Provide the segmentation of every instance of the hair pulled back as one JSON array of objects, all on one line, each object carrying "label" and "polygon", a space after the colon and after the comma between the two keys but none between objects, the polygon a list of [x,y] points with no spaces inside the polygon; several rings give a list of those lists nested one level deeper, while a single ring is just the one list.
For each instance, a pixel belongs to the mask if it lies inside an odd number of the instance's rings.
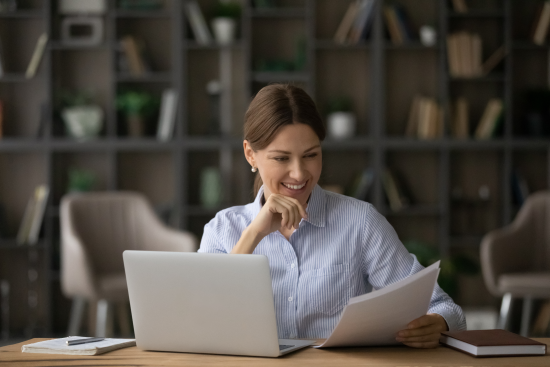
[{"label": "hair pulled back", "polygon": [[[251,147],[254,151],[261,150],[267,147],[275,138],[282,127],[293,124],[304,124],[310,126],[318,137],[320,141],[324,140],[326,133],[325,126],[314,102],[311,98],[302,88],[288,84],[272,84],[263,88],[259,91],[251,102],[245,115],[244,130],[244,139],[248,141]],[[257,193],[263,183],[259,173],[257,171],[254,184],[254,197]]]}]

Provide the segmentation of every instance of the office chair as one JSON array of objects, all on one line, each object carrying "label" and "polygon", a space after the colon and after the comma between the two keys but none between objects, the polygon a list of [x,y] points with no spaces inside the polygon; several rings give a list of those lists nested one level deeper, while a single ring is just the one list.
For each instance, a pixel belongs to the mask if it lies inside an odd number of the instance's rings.
[{"label": "office chair", "polygon": [[194,235],[170,229],[160,221],[144,196],[133,192],[96,192],[90,193],[69,194],[62,198],[61,205],[61,284],[63,293],[73,301],[69,325],[68,335],[78,335],[86,301],[93,307],[97,303],[97,311],[95,323],[95,335],[102,337],[112,333],[112,307],[116,304],[124,306],[118,308],[122,332],[128,334],[130,329],[127,314],[123,311],[128,303],[128,294],[122,255],[123,251],[128,249],[139,250],[174,251],[191,252],[196,251],[198,242]]},{"label": "office chair", "polygon": [[482,270],[485,283],[491,294],[498,297],[503,297],[502,301],[498,328],[506,329],[508,325],[511,306],[513,298],[523,298],[523,303],[520,335],[528,336],[532,309],[533,299],[550,299],[550,192],[546,191],[529,196],[513,222],[504,228],[493,231],[484,236],[481,245],[481,258]]}]

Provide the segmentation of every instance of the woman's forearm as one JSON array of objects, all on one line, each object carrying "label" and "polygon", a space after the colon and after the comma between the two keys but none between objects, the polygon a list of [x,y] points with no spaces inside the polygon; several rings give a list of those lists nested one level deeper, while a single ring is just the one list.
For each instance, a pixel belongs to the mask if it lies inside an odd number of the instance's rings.
[{"label": "woman's forearm", "polygon": [[254,231],[247,227],[243,232],[239,240],[232,250],[230,254],[252,254],[254,250],[259,243],[263,238],[263,236]]}]

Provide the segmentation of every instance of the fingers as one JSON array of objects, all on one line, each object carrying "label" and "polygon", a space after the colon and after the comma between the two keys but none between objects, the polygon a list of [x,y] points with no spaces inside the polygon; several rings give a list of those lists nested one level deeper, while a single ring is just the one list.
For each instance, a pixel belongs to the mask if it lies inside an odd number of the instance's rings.
[{"label": "fingers", "polygon": [[424,327],[414,329],[410,329],[402,330],[399,332],[397,336],[402,337],[412,337],[426,335],[430,334],[437,333],[440,331],[438,325],[433,324],[435,325],[431,325]]},{"label": "fingers", "polygon": [[434,348],[438,347],[439,343],[440,342],[431,341],[433,342],[420,342],[406,343],[402,343],[405,345],[416,348]]},{"label": "fingers", "polygon": [[396,340],[400,342],[406,343],[419,342],[428,342],[432,341],[439,340],[440,334],[438,333],[433,333],[435,334],[430,334],[412,337],[396,337]]},{"label": "fingers", "polygon": [[407,325],[408,329],[411,329],[423,327],[433,324],[434,324],[434,320],[432,315],[424,315],[412,321]]},{"label": "fingers", "polygon": [[299,202],[295,199],[288,197],[282,195],[272,194],[268,200],[273,206],[274,211],[282,214],[283,219],[281,222],[281,227],[285,227],[289,229],[293,227],[297,229],[302,218],[307,218],[307,214]]}]

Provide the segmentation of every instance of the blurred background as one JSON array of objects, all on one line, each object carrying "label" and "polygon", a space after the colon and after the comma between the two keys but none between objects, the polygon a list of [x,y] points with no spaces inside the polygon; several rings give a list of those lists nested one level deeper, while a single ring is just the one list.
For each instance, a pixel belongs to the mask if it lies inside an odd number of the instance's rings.
[{"label": "blurred background", "polygon": [[[71,315],[80,312],[82,320],[78,335],[95,335],[97,300],[81,303],[76,312],[72,295],[62,291],[62,198],[68,194],[127,190],[142,193],[165,226],[194,234],[199,241],[205,224],[222,208],[251,202],[253,176],[242,152],[242,124],[247,105],[258,90],[272,82],[288,82],[303,87],[315,100],[329,132],[323,147],[323,170],[320,184],[326,189],[372,202],[394,227],[403,243],[425,266],[443,258],[439,284],[465,309],[469,329],[504,327],[531,336],[548,336],[550,316],[550,278],[543,278],[537,290],[515,291],[498,282],[503,272],[548,274],[550,270],[550,238],[531,239],[532,230],[510,242],[521,259],[507,261],[506,269],[492,264],[499,262],[499,251],[490,232],[510,225],[532,193],[547,189],[550,181],[550,44],[547,36],[550,19],[550,2],[537,0],[196,0],[0,0],[0,344],[36,337],[66,336]],[[131,335],[129,305],[123,302],[109,318],[111,335]],[[529,222],[549,223],[542,209]],[[510,310],[505,325],[498,321],[500,309]],[[479,255],[486,241],[487,255]],[[543,246],[535,251],[530,242]]]}]

